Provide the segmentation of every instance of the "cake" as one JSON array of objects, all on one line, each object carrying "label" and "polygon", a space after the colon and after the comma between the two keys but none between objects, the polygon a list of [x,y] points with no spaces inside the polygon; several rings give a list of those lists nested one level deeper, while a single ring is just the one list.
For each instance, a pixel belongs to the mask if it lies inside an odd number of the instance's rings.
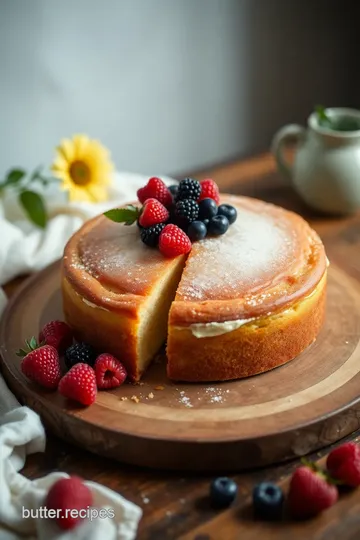
[{"label": "cake", "polygon": [[167,340],[168,377],[174,380],[195,382],[228,380],[257,374],[279,366],[294,358],[315,340],[322,326],[325,310],[327,261],[324,248],[318,236],[300,216],[276,206],[251,198],[222,195],[221,202],[237,207],[238,219],[223,236],[194,242],[190,254],[167,259],[158,251],[142,244],[137,225],[127,227],[113,222],[102,216],[90,220],[72,237],[65,248],[62,272],[62,287],[65,318],[75,332],[78,339],[89,343],[101,351],[110,352],[123,361],[132,380],[138,381],[162,345]]}]

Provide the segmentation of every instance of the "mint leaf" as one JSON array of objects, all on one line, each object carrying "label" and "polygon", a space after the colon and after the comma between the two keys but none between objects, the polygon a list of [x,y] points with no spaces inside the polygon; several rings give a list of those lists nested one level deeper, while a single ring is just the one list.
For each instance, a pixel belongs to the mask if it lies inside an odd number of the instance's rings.
[{"label": "mint leaf", "polygon": [[47,215],[45,207],[43,200],[39,194],[30,190],[26,190],[21,192],[19,196],[19,200],[26,213],[28,217],[33,223],[42,228],[45,228],[47,221]]},{"label": "mint leaf", "polygon": [[141,213],[140,209],[132,205],[129,205],[123,208],[112,209],[104,213],[107,218],[117,223],[125,223],[125,225],[131,225],[137,220]]}]

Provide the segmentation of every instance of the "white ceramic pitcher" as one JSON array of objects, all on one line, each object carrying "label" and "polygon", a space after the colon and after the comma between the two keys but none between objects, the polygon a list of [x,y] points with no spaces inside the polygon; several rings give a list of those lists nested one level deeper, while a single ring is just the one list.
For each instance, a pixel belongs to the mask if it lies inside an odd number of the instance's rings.
[{"label": "white ceramic pitcher", "polygon": [[[314,113],[309,116],[307,129],[299,125],[293,124],[285,126],[276,133],[272,142],[272,151],[277,162],[279,170],[290,179],[295,189],[308,205],[318,210],[333,214],[346,214],[355,212],[360,206],[360,111],[346,108],[330,108],[325,111],[327,116],[332,120],[339,121],[346,118],[358,124],[358,129],[350,131],[339,131],[321,126],[319,122],[318,114]],[[295,139],[297,144],[293,165],[286,161],[283,150],[285,146],[289,141]]]}]

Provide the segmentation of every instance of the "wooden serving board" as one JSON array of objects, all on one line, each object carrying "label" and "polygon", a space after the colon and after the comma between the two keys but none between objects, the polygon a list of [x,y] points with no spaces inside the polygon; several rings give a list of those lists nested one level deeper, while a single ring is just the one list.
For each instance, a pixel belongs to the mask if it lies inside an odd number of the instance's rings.
[{"label": "wooden serving board", "polygon": [[63,317],[61,304],[59,263],[55,263],[26,282],[9,304],[2,319],[0,333],[2,371],[9,385],[20,400],[38,412],[47,426],[57,435],[99,454],[138,465],[168,469],[223,471],[239,470],[276,462],[305,454],[334,442],[360,427],[360,290],[358,284],[338,269],[331,267],[329,273],[327,316],[326,323],[316,342],[293,361],[270,372],[246,379],[231,382],[208,384],[175,384],[166,379],[166,355],[159,355],[140,385],[126,384],[116,390],[99,392],[96,403],[87,408],[79,407],[67,401],[57,392],[46,392],[27,380],[20,371],[20,362],[15,353],[29,336],[36,335],[44,322]]}]

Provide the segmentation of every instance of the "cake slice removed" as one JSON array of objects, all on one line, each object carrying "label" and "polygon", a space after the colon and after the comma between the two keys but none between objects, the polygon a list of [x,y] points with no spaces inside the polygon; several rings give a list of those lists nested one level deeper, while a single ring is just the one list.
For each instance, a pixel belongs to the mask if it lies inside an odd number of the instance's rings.
[{"label": "cake slice removed", "polygon": [[180,256],[173,259],[166,259],[158,250],[149,248],[141,242],[139,231],[136,225],[129,226],[119,225],[101,216],[86,223],[69,241],[65,249],[63,261],[62,280],[63,306],[66,320],[74,330],[77,339],[90,343],[101,352],[110,352],[120,359],[126,367],[131,380],[138,381],[158,351],[166,340],[169,309],[174,298],[185,262],[185,256]]}]

